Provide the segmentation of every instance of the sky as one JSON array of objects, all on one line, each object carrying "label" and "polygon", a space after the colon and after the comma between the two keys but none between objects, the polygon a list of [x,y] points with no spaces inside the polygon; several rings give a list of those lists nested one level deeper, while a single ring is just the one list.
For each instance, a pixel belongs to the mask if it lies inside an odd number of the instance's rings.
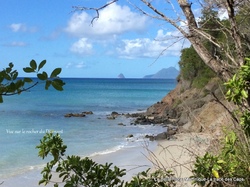
[{"label": "sky", "polygon": [[[13,0],[2,1],[0,14],[1,18],[0,27],[1,32],[0,39],[0,50],[1,56],[0,61],[2,68],[7,67],[9,62],[14,62],[14,68],[19,71],[19,76],[27,76],[22,70],[23,67],[29,66],[29,62],[33,59],[38,63],[45,59],[48,60],[44,69],[47,73],[57,67],[62,67],[61,77],[105,78],[117,78],[120,73],[123,73],[126,78],[141,78],[147,75],[153,74],[164,68],[173,67],[179,69],[178,63],[181,49],[189,46],[189,43],[183,40],[179,41],[174,36],[181,36],[178,32],[165,23],[151,18],[143,14],[125,0],[121,0],[99,11],[99,18],[94,20],[92,25],[91,21],[96,15],[96,11],[77,11],[71,6],[100,7],[108,1],[102,0]],[[167,11],[168,6],[163,3],[168,1],[155,0],[154,3],[161,11]],[[134,1],[137,6],[149,11],[146,7],[137,0]]]}]

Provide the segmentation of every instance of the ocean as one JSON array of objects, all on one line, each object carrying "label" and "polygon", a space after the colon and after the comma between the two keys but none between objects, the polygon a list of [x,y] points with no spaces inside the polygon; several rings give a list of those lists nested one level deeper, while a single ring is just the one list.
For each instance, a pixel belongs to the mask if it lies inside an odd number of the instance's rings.
[{"label": "ocean", "polygon": [[[39,140],[43,137],[45,133],[51,130],[59,132],[65,143],[68,146],[66,154],[69,155],[76,154],[80,156],[106,155],[124,149],[141,146],[146,134],[156,134],[164,131],[163,127],[151,125],[130,125],[132,119],[120,116],[113,120],[106,119],[113,111],[120,113],[132,113],[146,110],[151,105],[161,100],[167,93],[175,88],[176,84],[176,80],[164,79],[98,79],[76,78],[64,78],[65,84],[64,91],[60,92],[56,91],[52,88],[46,91],[43,84],[38,85],[29,91],[15,96],[4,97],[4,103],[0,105],[0,148],[0,181],[20,175],[25,175],[25,173],[34,170],[40,170],[47,160],[43,160],[37,156],[39,151],[35,147],[39,144]],[[82,118],[78,117],[65,118],[64,115],[68,113],[79,113],[92,110],[93,114]],[[134,137],[129,140],[126,136],[133,133]],[[122,122],[125,126],[117,125]]]}]

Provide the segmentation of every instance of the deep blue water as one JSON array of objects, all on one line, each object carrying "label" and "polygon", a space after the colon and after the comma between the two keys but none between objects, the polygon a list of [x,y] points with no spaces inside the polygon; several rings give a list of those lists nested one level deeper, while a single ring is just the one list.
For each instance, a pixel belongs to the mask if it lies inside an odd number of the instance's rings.
[{"label": "deep blue water", "polygon": [[[131,120],[124,117],[120,117],[115,120],[108,120],[105,116],[114,111],[121,113],[127,113],[138,112],[138,110],[145,110],[151,105],[160,100],[170,91],[176,87],[176,80],[158,79],[63,79],[66,83],[63,92],[59,92],[51,88],[47,91],[44,90],[44,85],[40,84],[29,91],[16,96],[4,97],[4,103],[0,105],[0,145],[1,149],[0,166],[0,179],[28,171],[41,166],[45,162],[38,158],[36,147],[46,131],[51,130],[60,131],[63,139],[68,148],[67,153],[85,156],[107,153],[128,147],[138,146],[145,134],[155,134],[163,131],[162,127],[150,125],[146,126],[134,126],[130,125]],[[93,111],[94,114],[83,118],[65,118],[64,114],[72,112],[77,113],[84,111]],[[133,141],[127,141],[126,136],[131,133],[135,136]],[[116,124],[123,122],[126,126],[120,126]]]}]

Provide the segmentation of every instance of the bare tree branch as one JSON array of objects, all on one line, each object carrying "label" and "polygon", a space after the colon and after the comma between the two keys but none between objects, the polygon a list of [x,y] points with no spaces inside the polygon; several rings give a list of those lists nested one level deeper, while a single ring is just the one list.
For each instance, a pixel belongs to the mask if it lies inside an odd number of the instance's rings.
[{"label": "bare tree branch", "polygon": [[74,8],[76,12],[77,10],[81,11],[92,10],[96,11],[96,16],[93,17],[91,21],[91,25],[93,25],[94,20],[99,18],[99,11],[114,3],[118,1],[119,0],[114,0],[110,2],[109,2],[106,4],[98,8],[92,8],[80,6],[75,6],[71,7]]}]

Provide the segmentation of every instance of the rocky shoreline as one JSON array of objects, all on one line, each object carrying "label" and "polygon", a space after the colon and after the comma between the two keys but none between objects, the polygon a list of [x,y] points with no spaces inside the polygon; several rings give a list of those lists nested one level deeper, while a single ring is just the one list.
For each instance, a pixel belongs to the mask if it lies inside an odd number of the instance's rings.
[{"label": "rocky shoreline", "polygon": [[[160,125],[168,128],[166,131],[155,136],[146,136],[146,138],[153,140],[170,139],[175,133],[192,132],[201,132],[212,133],[218,136],[221,136],[221,126],[224,124],[232,123],[230,115],[223,105],[232,105],[224,99],[223,91],[218,78],[213,78],[204,88],[200,89],[192,88],[190,82],[180,80],[175,89],[170,92],[160,101],[149,107],[145,112],[141,112],[129,114],[120,114],[117,112],[113,112],[109,115],[107,115],[107,119],[112,120],[116,119],[119,116],[123,116],[134,119],[130,125]],[[77,113],[70,113],[63,115],[66,117],[84,117],[93,114],[92,110],[87,112]],[[126,126],[122,123],[119,123],[120,126]]]}]

